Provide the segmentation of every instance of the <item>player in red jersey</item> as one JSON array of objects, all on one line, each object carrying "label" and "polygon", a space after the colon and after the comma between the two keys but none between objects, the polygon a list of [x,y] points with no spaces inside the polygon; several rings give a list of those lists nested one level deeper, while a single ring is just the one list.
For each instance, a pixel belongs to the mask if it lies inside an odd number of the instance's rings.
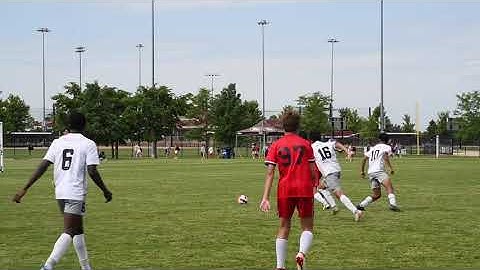
[{"label": "player in red jersey", "polygon": [[312,243],[313,237],[313,198],[315,182],[315,175],[314,171],[315,161],[310,142],[296,134],[299,127],[300,117],[297,113],[289,112],[282,119],[283,127],[286,132],[284,136],[276,141],[269,147],[269,151],[265,161],[267,168],[263,197],[260,206],[261,210],[265,212],[270,211],[270,205],[269,198],[275,171],[275,167],[278,167],[279,174],[279,178],[277,194],[277,203],[278,213],[280,220],[280,226],[277,235],[276,241],[277,269],[285,269],[285,263],[288,239],[291,225],[291,218],[296,207],[301,222],[302,232],[300,238],[300,244],[299,251],[296,256],[297,268],[303,269],[305,257]]}]

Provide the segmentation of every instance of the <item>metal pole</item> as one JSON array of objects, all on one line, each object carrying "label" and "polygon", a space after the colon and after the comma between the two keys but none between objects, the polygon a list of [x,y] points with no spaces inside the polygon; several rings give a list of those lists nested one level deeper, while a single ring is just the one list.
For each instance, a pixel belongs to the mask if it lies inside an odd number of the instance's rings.
[{"label": "metal pole", "polygon": [[380,73],[380,77],[381,97],[380,104],[381,130],[382,134],[385,130],[385,120],[384,109],[384,105],[383,78],[383,0],[380,1],[381,7],[381,12],[380,16],[381,22],[381,55],[380,66],[381,64]]},{"label": "metal pole", "polygon": [[335,38],[331,38],[327,41],[332,44],[331,45],[331,75],[330,82],[331,80],[330,89],[330,98],[329,115],[331,123],[331,139],[334,139],[334,128],[333,109],[333,101],[334,81],[334,43],[340,42]]},{"label": "metal pole", "polygon": [[261,124],[262,140],[262,147],[261,152],[264,153],[264,151],[266,143],[266,134],[264,130],[264,123],[266,118],[265,111],[265,44],[264,40],[265,34],[264,35],[265,26],[270,23],[266,20],[262,20],[257,23],[257,24],[261,26],[262,49],[262,120]]},{"label": "metal pole", "polygon": [[144,46],[144,45],[140,43],[136,46],[138,49],[138,87],[142,86],[141,85],[141,53],[142,49]]},{"label": "metal pole", "polygon": [[155,37],[154,29],[155,31],[154,22],[154,4],[155,0],[152,0],[151,5],[152,27],[152,67],[152,89],[155,85],[155,39],[154,41]]},{"label": "metal pole", "polygon": [[79,82],[80,92],[82,89],[82,53],[86,51],[86,48],[84,46],[80,46],[75,48],[76,49],[75,52],[79,53]]},{"label": "metal pole", "polygon": [[43,131],[47,131],[46,122],[46,93],[45,95],[46,89],[46,83],[45,62],[45,34],[51,31],[49,28],[43,27],[44,28],[39,28],[35,31],[42,33],[42,98],[43,102],[42,111],[43,112],[42,125]]}]

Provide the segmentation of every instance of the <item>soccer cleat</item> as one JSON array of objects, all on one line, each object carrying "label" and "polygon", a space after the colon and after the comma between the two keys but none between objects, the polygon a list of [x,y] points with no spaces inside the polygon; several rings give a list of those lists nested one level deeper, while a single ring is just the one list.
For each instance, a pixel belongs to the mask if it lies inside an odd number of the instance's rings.
[{"label": "soccer cleat", "polygon": [[357,210],[355,214],[355,222],[357,222],[363,217],[364,213],[363,211],[359,210]]},{"label": "soccer cleat", "polygon": [[296,257],[296,260],[297,270],[303,270],[304,261],[305,259],[305,255],[301,252],[299,252]]},{"label": "soccer cleat", "polygon": [[332,208],[332,213],[331,211],[332,215],[336,215],[339,211],[338,206],[337,208],[336,206]]},{"label": "soccer cleat", "polygon": [[360,206],[360,204],[356,205],[356,208],[361,211],[365,211],[365,207]]},{"label": "soccer cleat", "polygon": [[276,268],[276,270],[287,270],[284,268]]},{"label": "soccer cleat", "polygon": [[330,206],[328,205],[323,205],[322,210],[329,210],[330,208]]},{"label": "soccer cleat", "polygon": [[389,209],[395,212],[400,212],[400,208],[399,207],[395,205],[389,204]]}]

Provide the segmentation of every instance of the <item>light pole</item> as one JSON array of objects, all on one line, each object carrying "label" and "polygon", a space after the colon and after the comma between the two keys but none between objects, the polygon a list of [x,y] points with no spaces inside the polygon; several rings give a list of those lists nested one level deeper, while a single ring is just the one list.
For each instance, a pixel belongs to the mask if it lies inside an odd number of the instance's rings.
[{"label": "light pole", "polygon": [[145,46],[141,43],[140,43],[136,45],[136,47],[138,50],[138,87],[142,86],[141,85],[141,54],[142,48]]},{"label": "light pole", "polygon": [[45,101],[46,103],[45,92],[46,85],[45,83],[46,79],[45,70],[45,34],[51,31],[49,28],[43,27],[44,28],[39,28],[35,31],[42,33],[42,90],[43,96],[42,94],[43,100],[43,114],[42,123],[43,131],[47,131],[46,122],[46,111],[45,106],[46,108]]},{"label": "light pole", "polygon": [[75,48],[75,52],[79,54],[79,82],[80,92],[82,89],[82,53],[86,51],[86,48],[83,46],[79,46]]},{"label": "light pole", "polygon": [[261,124],[262,140],[262,150],[261,148],[262,153],[264,153],[266,142],[266,135],[264,131],[264,124],[266,116],[265,115],[265,41],[264,43],[265,37],[265,26],[271,23],[267,21],[263,19],[263,20],[257,22],[258,25],[261,26],[262,49],[262,120]]},{"label": "light pole", "polygon": [[[207,153],[208,151],[209,146],[208,131],[208,111],[209,107],[208,104],[209,104],[207,99],[207,110],[205,118],[205,149]],[[213,98],[214,94],[214,80],[215,78],[221,76],[217,74],[206,74],[205,76],[211,79],[211,89],[210,98],[214,99]],[[206,156],[208,159],[208,154]]]},{"label": "light pole", "polygon": [[330,96],[329,115],[331,123],[331,139],[334,139],[334,128],[333,109],[333,99],[334,79],[334,44],[340,41],[334,38],[331,38],[327,40],[329,41],[327,42],[331,43],[331,69],[330,88]]},{"label": "light pole", "polygon": [[383,82],[383,0],[381,0],[380,3],[380,10],[381,30],[381,34],[380,45],[381,49],[380,64],[380,88],[381,93],[380,104],[380,129],[382,133],[385,131],[385,127],[384,104]]},{"label": "light pole", "polygon": [[155,0],[152,0],[151,5],[151,20],[152,26],[151,24],[152,31],[151,35],[152,43],[152,79],[151,77],[152,83],[152,88],[155,87],[155,23],[154,8]]}]

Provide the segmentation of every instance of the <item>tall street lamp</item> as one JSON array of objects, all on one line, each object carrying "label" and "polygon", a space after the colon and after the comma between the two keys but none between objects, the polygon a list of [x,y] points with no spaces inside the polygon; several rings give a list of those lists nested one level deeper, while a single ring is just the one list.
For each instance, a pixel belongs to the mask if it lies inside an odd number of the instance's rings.
[{"label": "tall street lamp", "polygon": [[380,17],[381,23],[380,21],[381,27],[381,31],[380,48],[381,46],[380,52],[381,50],[380,63],[381,67],[380,68],[380,92],[381,90],[380,97],[380,125],[380,129],[382,133],[385,131],[385,120],[384,105],[384,101],[383,80],[383,30],[383,0],[381,0],[380,3]]},{"label": "tall street lamp", "polygon": [[45,70],[45,34],[52,31],[48,28],[44,27],[42,28],[35,29],[42,34],[42,86],[43,92],[42,90],[43,96],[42,94],[43,100],[43,114],[42,123],[43,131],[47,131],[46,120],[46,108],[45,101],[46,103],[45,92],[46,85],[45,83],[46,79]]},{"label": "tall street lamp", "polygon": [[152,88],[155,87],[155,18],[154,14],[155,0],[152,0],[151,3],[151,31],[152,53],[152,79],[151,77],[152,83]]},{"label": "tall street lamp", "polygon": [[262,49],[262,120],[261,124],[262,140],[262,153],[264,152],[266,143],[266,135],[264,129],[264,124],[266,116],[265,115],[265,41],[264,43],[265,37],[265,26],[271,23],[267,21],[263,19],[263,20],[257,22],[257,24],[261,27]]},{"label": "tall street lamp", "polygon": [[86,51],[86,48],[84,46],[80,46],[75,48],[75,52],[79,54],[79,82],[80,92],[82,89],[82,53]]},{"label": "tall street lamp", "polygon": [[142,86],[141,85],[141,62],[142,58],[141,56],[142,48],[145,46],[141,43],[140,43],[136,45],[136,47],[138,50],[138,87]]},{"label": "tall street lamp", "polygon": [[327,42],[331,43],[331,69],[330,88],[330,96],[329,115],[331,123],[331,139],[334,139],[334,128],[333,109],[333,101],[334,81],[334,44],[340,41],[334,38],[331,38],[327,40],[329,41]]},{"label": "tall street lamp", "polygon": [[[208,133],[208,100],[207,103],[207,110],[205,120],[205,149],[207,153],[208,151],[209,146]],[[213,98],[214,94],[214,82],[215,78],[221,76],[217,74],[206,74],[205,76],[211,79],[211,89],[210,98],[214,99]],[[208,159],[208,154],[206,156]]]}]

